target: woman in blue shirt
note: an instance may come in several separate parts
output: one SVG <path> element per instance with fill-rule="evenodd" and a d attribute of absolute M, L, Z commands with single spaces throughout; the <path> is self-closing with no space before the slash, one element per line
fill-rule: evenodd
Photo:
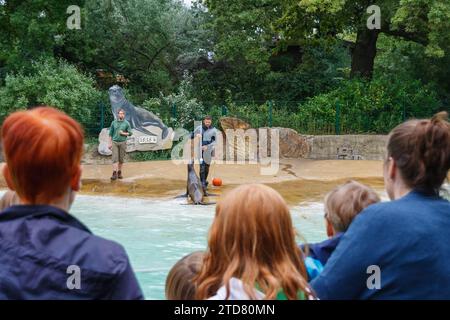
<path fill-rule="evenodd" d="M 319 299 L 450 299 L 450 203 L 439 196 L 439 191 L 447 177 L 450 166 L 450 126 L 447 120 L 447 114 L 443 112 L 436 115 L 430 120 L 410 120 L 394 128 L 388 137 L 387 154 L 384 164 L 384 177 L 386 191 L 392 201 L 371 205 L 358 215 L 342 238 L 339 244 L 327 263 L 323 271 L 311 284 Z"/>

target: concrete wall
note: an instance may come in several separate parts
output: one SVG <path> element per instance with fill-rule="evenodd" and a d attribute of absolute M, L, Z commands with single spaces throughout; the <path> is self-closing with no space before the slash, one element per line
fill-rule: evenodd
<path fill-rule="evenodd" d="M 282 133 L 280 136 L 280 154 L 282 157 L 295 158 L 302 158 L 322 160 L 348 159 L 353 160 L 382 160 L 385 152 L 385 146 L 387 142 L 387 135 L 327 135 L 317 136 L 297 135 L 300 137 L 293 139 L 293 134 L 284 136 Z M 90 164 L 94 163 L 101 164 L 110 164 L 110 157 L 99 155 L 94 145 L 90 148 L 86 148 L 83 159 L 83 163 Z M 1 146 L 0 147 L 0 162 L 2 161 Z M 301 149 L 301 154 L 294 153 Z M 290 130 L 297 134 L 294 130 Z M 285 154 L 288 150 L 289 154 Z"/>
<path fill-rule="evenodd" d="M 385 148 L 387 141 L 387 135 L 325 135 L 321 136 L 307 136 L 307 139 L 310 146 L 310 152 L 307 158 L 312 159 L 340 159 L 363 160 L 382 160 L 385 153 Z"/>

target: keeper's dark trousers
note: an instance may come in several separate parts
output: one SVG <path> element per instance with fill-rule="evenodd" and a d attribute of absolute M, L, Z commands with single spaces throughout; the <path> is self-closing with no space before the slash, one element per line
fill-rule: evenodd
<path fill-rule="evenodd" d="M 208 164 L 204 161 L 202 161 L 200 165 L 200 178 L 202 185 L 202 187 L 206 190 L 208 184 L 207 179 L 209 172 L 210 164 Z"/>

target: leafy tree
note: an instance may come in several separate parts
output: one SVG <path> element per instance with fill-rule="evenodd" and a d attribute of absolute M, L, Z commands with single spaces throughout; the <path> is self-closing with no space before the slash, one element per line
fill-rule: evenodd
<path fill-rule="evenodd" d="M 0 29 L 2 30 L 0 34 L 0 66 L 3 70 L 3 78 L 8 72 L 22 70 L 29 71 L 30 63 L 46 57 L 52 57 L 66 35 L 73 32 L 67 28 L 66 22 L 69 15 L 66 12 L 69 5 L 77 5 L 82 6 L 85 1 L 77 0 L 63 0 L 59 1 L 37 0 L 4 0 L 0 2 Z"/>
<path fill-rule="evenodd" d="M 143 102 L 143 107 L 156 113 L 164 122 L 169 123 L 176 128 L 191 128 L 195 120 L 201 120 L 201 118 L 204 114 L 204 109 L 203 107 L 192 94 L 192 76 L 185 72 L 177 93 L 172 93 L 168 95 L 160 94 L 160 98 L 151 98 Z"/>
<path fill-rule="evenodd" d="M 426 47 L 427 56 L 442 57 L 448 53 L 448 46 L 450 34 L 450 2 L 446 0 L 382 0 L 375 2 L 381 8 L 381 28 L 371 30 L 366 26 L 369 15 L 366 10 L 373 2 L 365 0 L 283 0 L 283 17 L 279 21 L 279 29 L 285 41 L 297 41 L 301 39 L 313 37 L 340 37 L 345 40 L 353 37 L 351 47 L 352 53 L 351 76 L 371 77 L 377 50 L 377 41 L 380 34 L 397 37 L 418 43 Z"/>
<path fill-rule="evenodd" d="M 96 48 L 89 53 L 93 56 L 89 60 L 95 60 L 98 66 L 122 75 L 131 80 L 132 85 L 146 91 L 150 95 L 157 95 L 161 91 L 167 93 L 174 89 L 173 85 L 181 76 L 176 67 L 176 59 L 189 44 L 187 33 L 191 25 L 192 18 L 188 9 L 179 2 L 171 0 L 134 0 L 128 1 L 110 0 L 106 1 L 96 0 L 86 3 L 85 11 L 87 16 L 86 29 L 87 36 L 95 40 Z"/>
<path fill-rule="evenodd" d="M 268 86 L 271 90 L 269 99 L 277 101 L 282 105 L 287 103 L 296 106 L 298 102 L 321 93 L 331 90 L 340 85 L 343 79 L 347 78 L 350 59 L 347 50 L 343 45 L 336 42 L 322 41 L 319 38 L 316 42 L 311 42 L 308 46 L 302 47 L 302 61 L 291 70 L 281 71 L 272 71 L 268 76 Z"/>
<path fill-rule="evenodd" d="M 343 71 L 348 63 L 348 54 L 340 42 L 332 41 L 322 41 L 322 39 L 305 39 L 295 42 L 282 41 L 276 22 L 282 18 L 282 0 L 258 0 L 246 1 L 228 0 L 224 1 L 212 0 L 207 0 L 203 2 L 207 7 L 205 23 L 213 33 L 212 62 L 202 69 L 194 72 L 194 85 L 199 95 L 199 99 L 207 104 L 214 103 L 222 103 L 230 98 L 235 101 L 260 103 L 268 99 L 289 101 L 294 100 L 302 100 L 307 97 L 328 90 L 338 83 L 336 79 L 343 76 Z"/>
<path fill-rule="evenodd" d="M 440 98 L 444 106 L 450 106 L 450 83 L 448 80 L 450 77 L 450 55 L 448 54 L 441 58 L 433 56 L 429 56 L 426 52 L 426 48 L 419 44 L 414 42 L 404 40 L 394 39 L 385 35 L 381 35 L 377 43 L 378 51 L 374 69 L 375 74 L 382 75 L 386 78 L 390 78 L 401 79 L 406 82 L 419 79 L 423 83 L 434 87 Z"/>
<path fill-rule="evenodd" d="M 281 17 L 280 4 L 280 0 L 250 0 L 246 1 L 232 0 L 206 0 L 205 3 L 211 15 L 214 17 L 210 24 L 216 35 L 217 39 L 214 49 L 214 54 L 217 59 L 225 59 L 231 63 L 241 63 L 244 61 L 254 68 L 255 72 L 260 74 L 270 70 L 269 59 L 275 46 L 275 38 L 276 34 L 272 23 Z"/>

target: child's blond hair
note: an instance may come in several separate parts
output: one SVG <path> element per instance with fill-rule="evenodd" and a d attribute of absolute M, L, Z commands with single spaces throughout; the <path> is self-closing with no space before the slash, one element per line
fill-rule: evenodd
<path fill-rule="evenodd" d="M 344 232 L 346 231 L 357 214 L 370 205 L 381 201 L 377 193 L 371 188 L 356 181 L 350 180 L 344 184 L 336 187 L 329 193 L 325 196 L 325 214 L 327 219 L 332 225 L 336 232 Z"/>

